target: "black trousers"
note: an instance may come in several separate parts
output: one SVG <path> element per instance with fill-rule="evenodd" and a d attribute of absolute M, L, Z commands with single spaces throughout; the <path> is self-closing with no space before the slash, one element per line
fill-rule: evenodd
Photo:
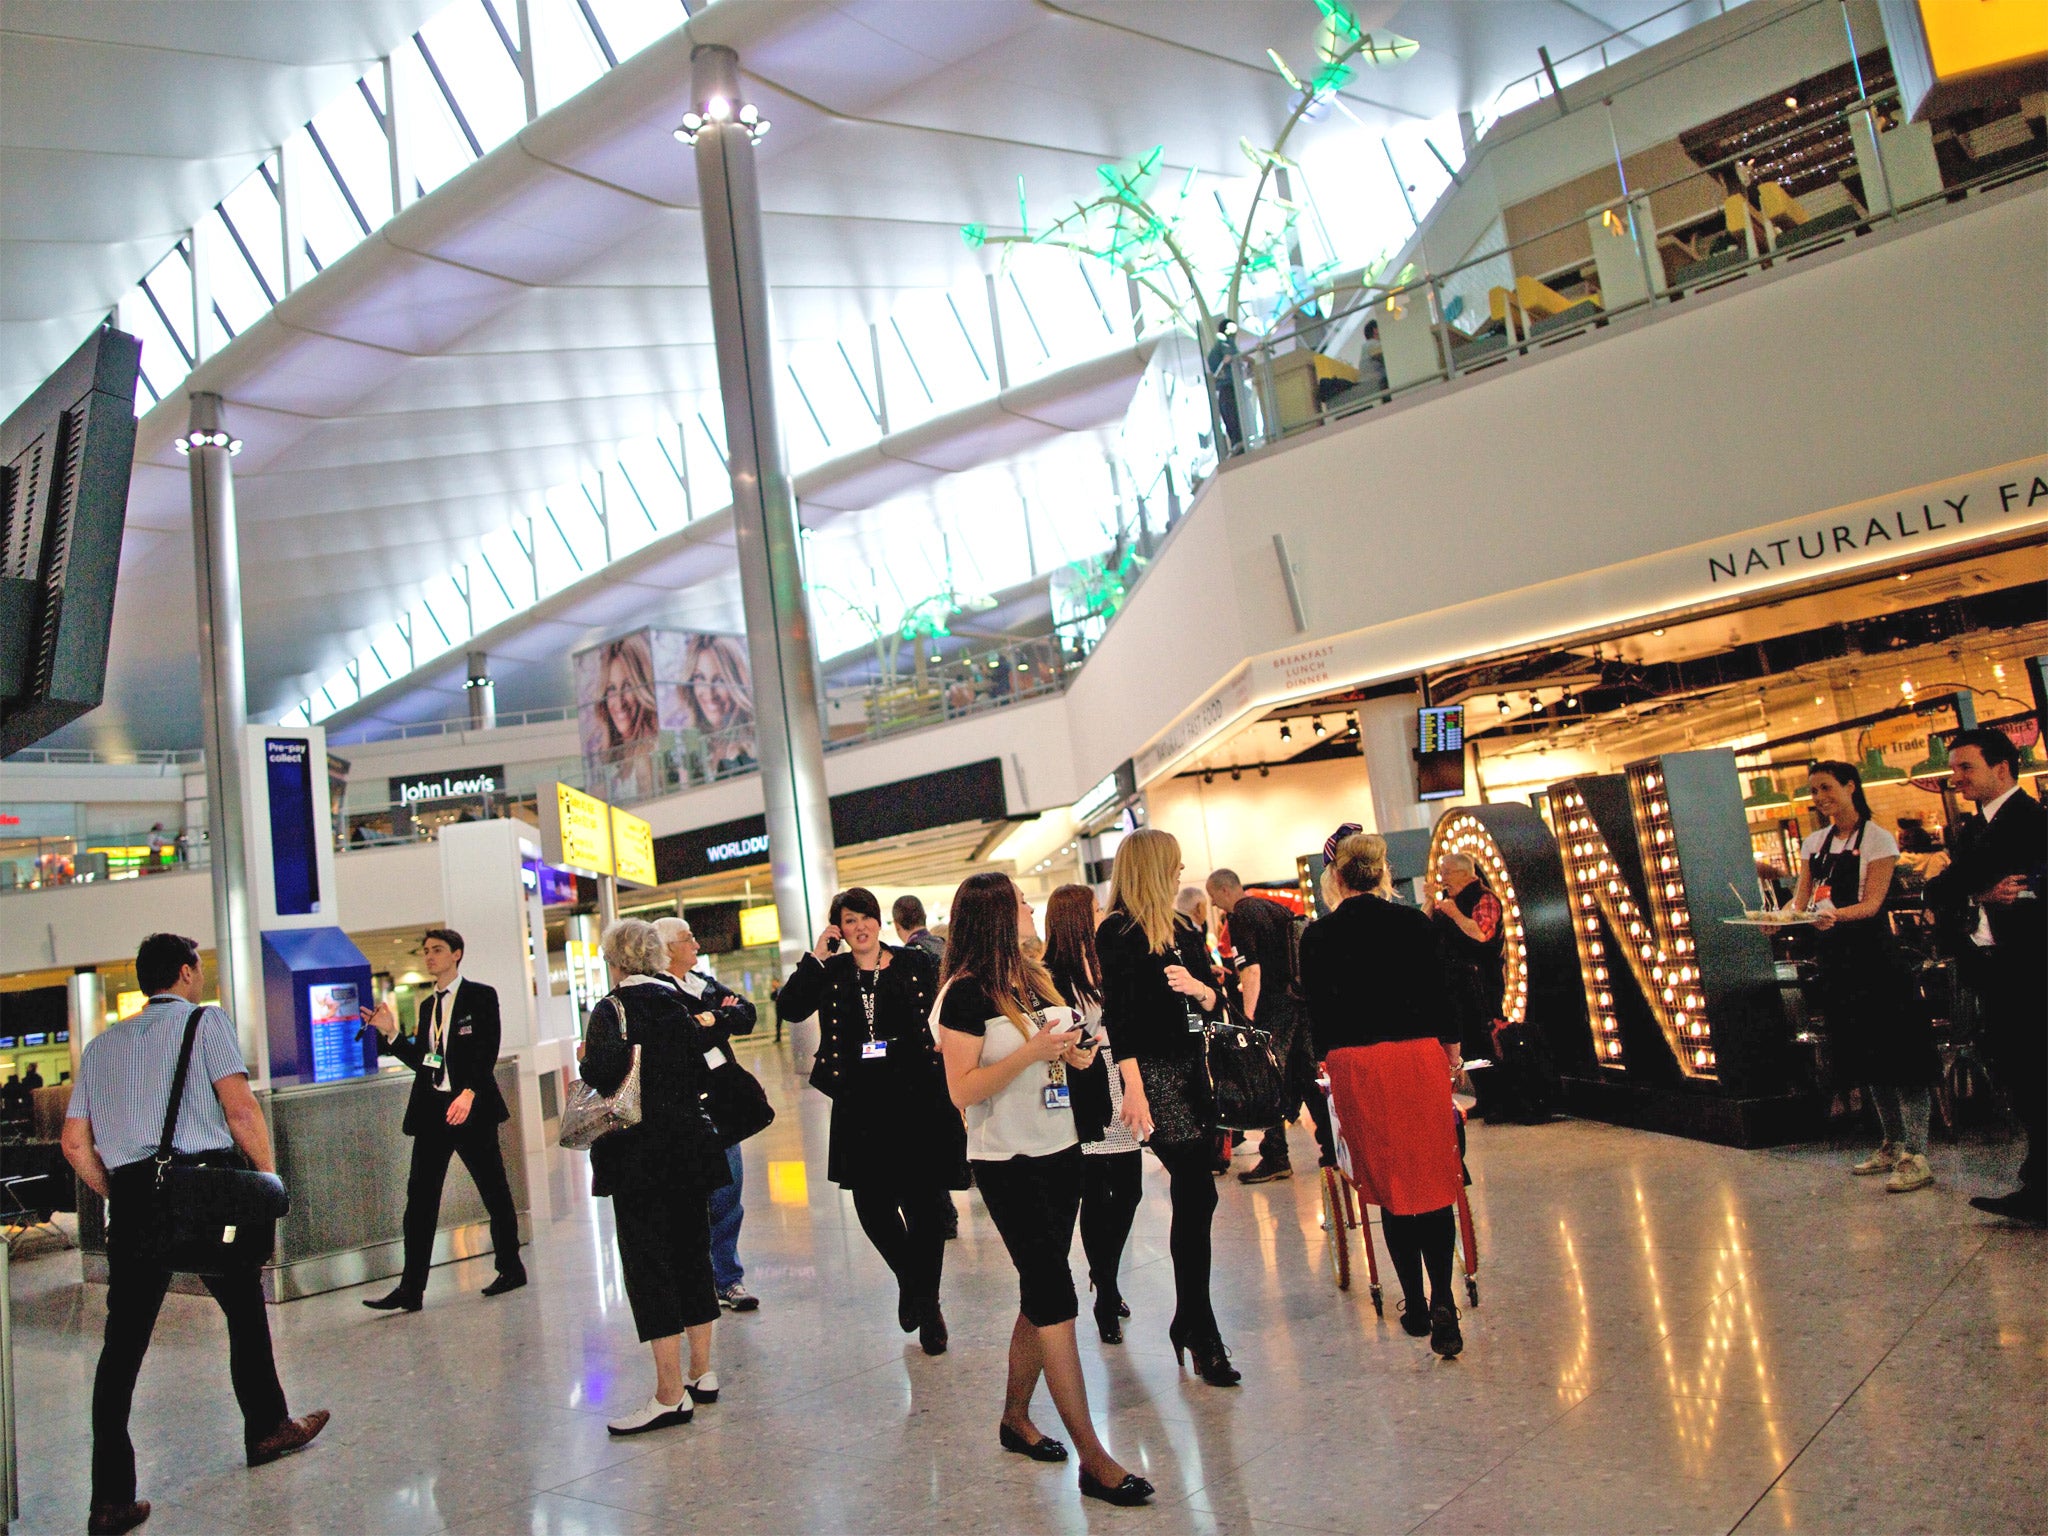
<path fill-rule="evenodd" d="M 489 1216 L 497 1272 L 502 1276 L 522 1275 L 517 1217 L 499 1143 L 497 1125 L 468 1124 L 414 1136 L 403 1227 L 405 1260 L 400 1287 L 414 1296 L 423 1293 L 431 1266 L 445 1177 L 451 1157 L 460 1156 L 477 1189 Z"/>
<path fill-rule="evenodd" d="M 946 1237 L 946 1210 L 951 1208 L 950 1192 L 935 1185 L 861 1185 L 850 1190 L 858 1219 L 868 1239 L 893 1272 L 902 1292 L 915 1299 L 937 1298 L 941 1285 Z"/>
<path fill-rule="evenodd" d="M 712 1264 L 708 1201 L 701 1189 L 679 1180 L 667 1189 L 622 1188 L 614 1192 L 614 1222 L 626 1295 L 641 1342 L 678 1335 L 688 1327 L 717 1321 L 720 1311 Z"/>
<path fill-rule="evenodd" d="M 1019 1275 L 1021 1313 L 1034 1327 L 1047 1328 L 1076 1319 L 1079 1304 L 1068 1261 L 1081 1199 L 1084 1156 L 1077 1144 L 1054 1154 L 974 1162 L 977 1187 Z"/>
<path fill-rule="evenodd" d="M 2026 1149 L 2018 1173 L 2018 1185 L 2037 1201 L 2048 1200 L 2048 1021 L 2045 1017 L 2040 958 L 2020 953 L 2005 955 L 1995 948 L 1965 958 L 1964 977 L 1978 994 L 1984 1021 L 1984 1035 L 1998 1079 L 2026 1136 Z"/>
<path fill-rule="evenodd" d="M 1382 1231 L 1409 1309 L 1422 1312 L 1433 1306 L 1455 1306 L 1452 1278 L 1455 1237 L 1455 1216 L 1453 1206 L 1407 1216 L 1382 1212 Z M 1425 1305 L 1423 1284 L 1425 1269 L 1428 1277 L 1428 1300 Z"/>
<path fill-rule="evenodd" d="M 1122 1254 L 1143 1196 L 1142 1151 L 1083 1155 L 1079 1228 L 1091 1278 L 1103 1297 L 1121 1297 L 1118 1276 Z"/>
<path fill-rule="evenodd" d="M 1173 1265 L 1176 1296 L 1175 1324 L 1186 1337 L 1197 1340 L 1213 1339 L 1219 1334 L 1209 1292 L 1212 1262 L 1211 1223 L 1218 1202 L 1211 1144 L 1205 1139 L 1162 1144 L 1155 1139 L 1150 1145 L 1169 1174 L 1171 1221 L 1169 1248 Z"/>
<path fill-rule="evenodd" d="M 92 1501 L 97 1505 L 130 1503 L 136 1495 L 135 1455 L 128 1428 L 135 1387 L 172 1274 L 159 1261 L 151 1237 L 155 1225 L 156 1197 L 153 1164 L 145 1162 L 113 1171 L 107 1247 L 109 1277 L 104 1341 L 92 1392 Z M 225 1317 L 228 1331 L 230 1376 L 244 1422 L 245 1445 L 253 1445 L 279 1427 L 288 1416 L 285 1396 L 277 1376 L 259 1272 L 254 1268 L 233 1275 L 207 1278 L 204 1283 Z"/>

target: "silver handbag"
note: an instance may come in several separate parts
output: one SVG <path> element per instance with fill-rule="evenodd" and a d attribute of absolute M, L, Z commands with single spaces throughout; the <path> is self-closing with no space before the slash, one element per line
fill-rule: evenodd
<path fill-rule="evenodd" d="M 565 1150 L 588 1151 L 602 1136 L 639 1124 L 642 1118 L 641 1066 L 640 1045 L 631 1044 L 631 1064 L 623 1081 L 611 1095 L 603 1095 L 581 1078 L 569 1087 L 562 1116 L 558 1145 Z M 619 1016 L 621 1035 L 625 1036 L 625 1017 L 616 1000 L 608 999 Z"/>

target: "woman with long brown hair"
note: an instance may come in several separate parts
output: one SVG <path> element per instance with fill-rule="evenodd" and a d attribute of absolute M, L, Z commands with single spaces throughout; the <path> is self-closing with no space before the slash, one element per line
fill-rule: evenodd
<path fill-rule="evenodd" d="M 1123 1122 L 1139 1140 L 1147 1142 L 1169 1172 L 1172 1213 L 1170 1244 L 1176 1286 L 1176 1313 L 1168 1332 L 1178 1360 L 1192 1352 L 1197 1372 L 1211 1386 L 1232 1386 L 1242 1379 L 1222 1341 L 1209 1294 L 1212 1219 L 1217 1202 L 1212 1170 L 1215 1113 L 1205 1068 L 1203 1030 L 1222 1008 L 1220 992 L 1205 979 L 1211 972 L 1205 936 L 1194 923 L 1176 914 L 1175 897 L 1183 865 L 1178 841 L 1163 830 L 1148 828 L 1129 833 L 1118 847 L 1112 873 L 1110 912 L 1096 932 L 1104 995 L 1104 1023 L 1118 1047 Z"/>
<path fill-rule="evenodd" d="M 1123 1093 L 1112 1045 L 1102 1025 L 1101 969 L 1093 936 L 1101 913 L 1094 892 L 1084 885 L 1065 885 L 1053 891 L 1046 906 L 1045 965 L 1064 1002 L 1076 1011 L 1099 1048 L 1109 1100 L 1109 1117 L 1103 1137 L 1083 1141 L 1082 1187 L 1079 1226 L 1094 1296 L 1093 1311 L 1102 1343 L 1122 1343 L 1122 1320 L 1130 1315 L 1117 1282 L 1121 1258 L 1142 1194 L 1142 1147 L 1121 1118 Z"/>
<path fill-rule="evenodd" d="M 1092 1427 L 1074 1327 L 1079 1308 L 1068 1260 L 1080 1200 L 1082 1165 L 1067 1074 L 1092 1067 L 1096 1048 L 1082 1037 L 1076 1012 L 1063 1004 L 1044 965 L 1026 955 L 1019 940 L 1028 912 L 1008 875 L 991 872 L 968 877 L 952 899 L 946 961 L 934 1014 L 952 1100 L 966 1114 L 969 1156 L 984 1203 L 1020 1275 L 1020 1308 L 1009 1346 L 1008 1380 L 998 1439 L 1004 1449 L 1044 1462 L 1064 1462 L 1069 1452 L 1060 1442 L 1040 1434 L 1030 1419 L 1030 1402 L 1042 1374 L 1079 1455 L 1082 1495 L 1121 1505 L 1142 1504 L 1154 1487 L 1113 1460 Z"/>

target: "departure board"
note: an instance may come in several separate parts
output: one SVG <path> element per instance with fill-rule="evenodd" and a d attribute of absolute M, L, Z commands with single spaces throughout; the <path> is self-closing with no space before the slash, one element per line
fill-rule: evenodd
<path fill-rule="evenodd" d="M 1418 750 L 1423 754 L 1462 752 L 1464 744 L 1464 705 L 1424 707 L 1418 711 Z"/>

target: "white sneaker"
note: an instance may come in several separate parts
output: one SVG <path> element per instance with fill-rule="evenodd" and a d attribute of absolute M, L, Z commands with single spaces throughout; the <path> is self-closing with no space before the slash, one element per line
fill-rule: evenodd
<path fill-rule="evenodd" d="M 621 1437 L 641 1434 L 665 1428 L 689 1423 L 693 1416 L 693 1408 L 688 1401 L 672 1405 L 661 1402 L 658 1397 L 651 1395 L 646 1405 L 640 1410 L 621 1419 L 608 1421 L 607 1428 L 612 1435 Z"/>
<path fill-rule="evenodd" d="M 688 1395 L 695 1404 L 711 1404 L 717 1401 L 719 1394 L 719 1383 L 715 1371 L 708 1371 L 700 1377 L 686 1382 Z"/>
<path fill-rule="evenodd" d="M 1908 1192 L 1925 1187 L 1933 1183 L 1934 1177 L 1925 1155 L 1908 1153 L 1901 1156 L 1885 1185 L 1886 1192 Z"/>
<path fill-rule="evenodd" d="M 1870 1157 L 1853 1166 L 1852 1172 L 1858 1176 L 1889 1174 L 1897 1167 L 1902 1155 L 1899 1149 L 1887 1141 L 1879 1147 Z"/>

